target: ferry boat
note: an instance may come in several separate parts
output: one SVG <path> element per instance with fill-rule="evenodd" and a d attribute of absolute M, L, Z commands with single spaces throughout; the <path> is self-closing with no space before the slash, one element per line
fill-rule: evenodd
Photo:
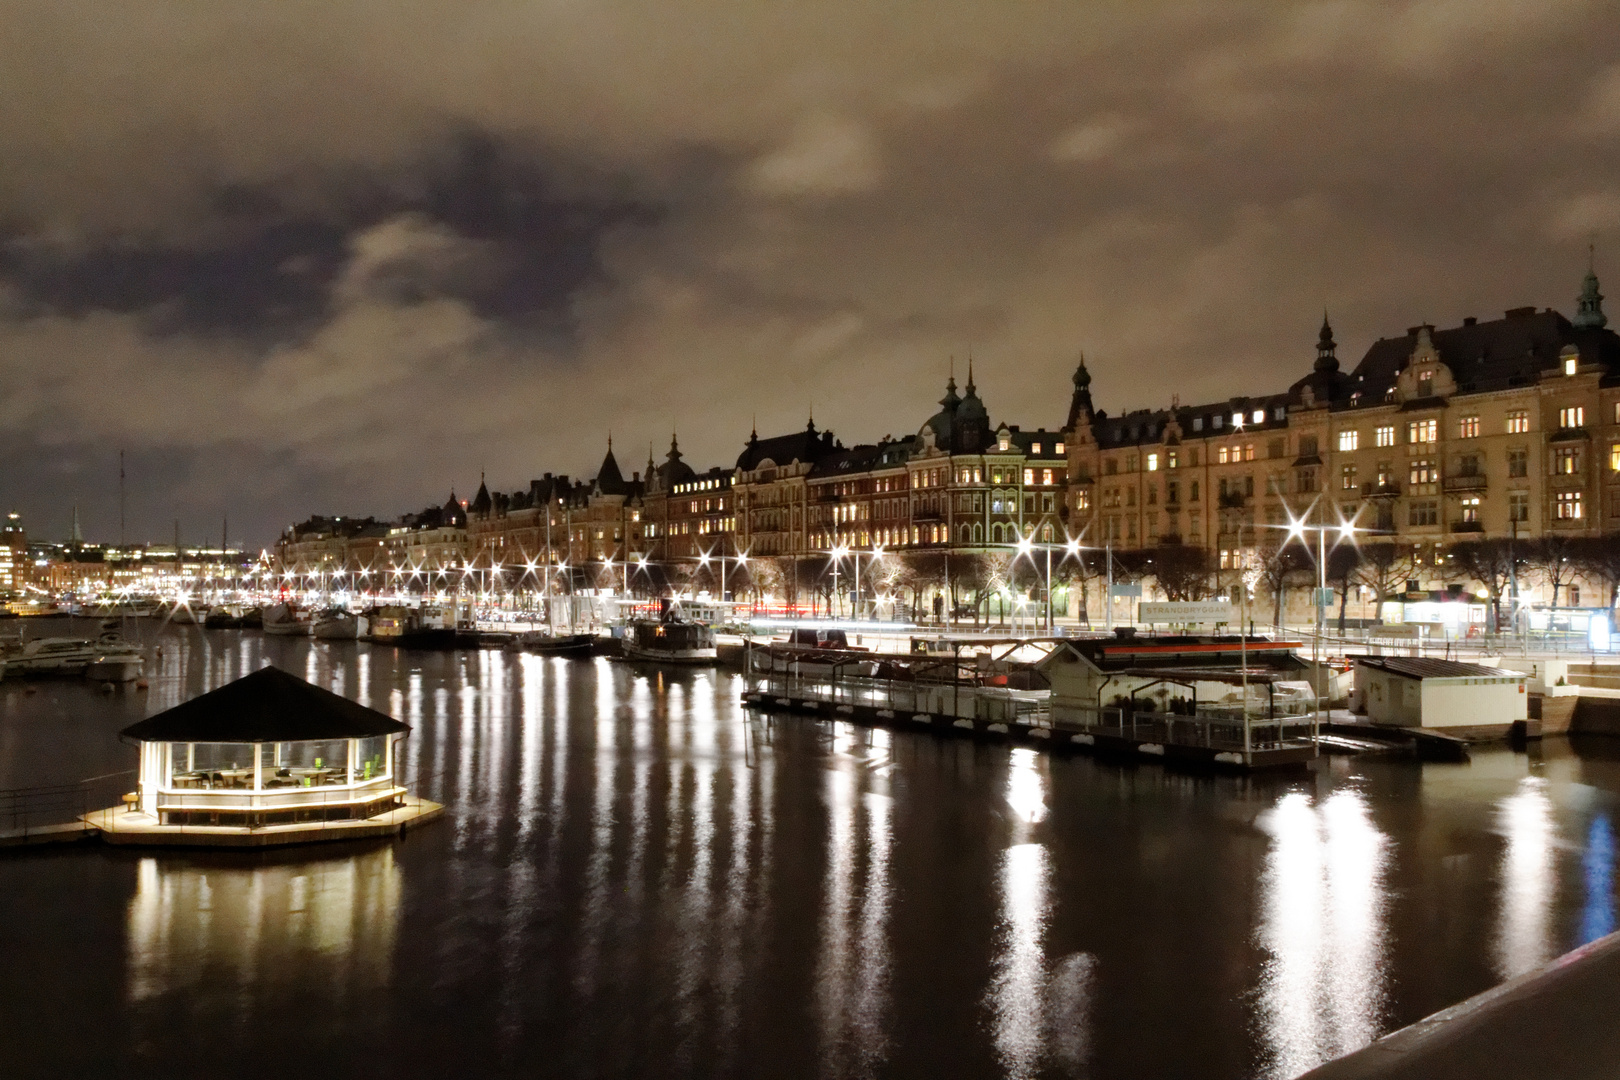
<path fill-rule="evenodd" d="M 705 624 L 668 617 L 663 619 L 631 620 L 626 626 L 626 633 L 621 643 L 622 657 L 627 660 L 672 664 L 712 664 L 718 661 L 713 629 Z"/>
<path fill-rule="evenodd" d="M 398 605 L 383 605 L 372 609 L 367 613 L 369 628 L 369 641 L 380 644 L 399 644 L 403 639 L 411 620 L 411 609 Z"/>

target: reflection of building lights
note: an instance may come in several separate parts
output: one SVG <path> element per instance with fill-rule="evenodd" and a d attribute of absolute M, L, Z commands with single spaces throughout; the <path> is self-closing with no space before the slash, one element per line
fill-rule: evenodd
<path fill-rule="evenodd" d="M 1385 944 L 1383 880 L 1388 863 L 1388 841 L 1372 823 L 1364 798 L 1358 791 L 1336 791 L 1317 809 L 1304 792 L 1286 794 L 1261 823 L 1273 839 L 1262 884 L 1262 911 L 1258 937 L 1271 956 L 1262 975 L 1258 1013 L 1269 1057 L 1265 1076 L 1291 1077 L 1370 1042 L 1378 1034 L 1385 997 Z"/>
<path fill-rule="evenodd" d="M 1037 1074 L 1044 1046 L 1046 979 L 1042 938 L 1049 912 L 1049 857 L 1044 844 L 1026 843 L 1010 846 L 1004 854 L 999 884 L 1002 892 L 1000 941 L 990 995 L 994 1016 L 994 1042 L 1004 1070 L 1009 1077 L 1020 1078 Z"/>
<path fill-rule="evenodd" d="M 1553 884 L 1553 846 L 1555 839 L 1551 808 L 1543 779 L 1531 777 L 1521 781 L 1517 793 L 1503 800 L 1497 811 L 1497 826 L 1506 839 L 1500 871 L 1502 893 L 1495 953 L 1495 969 L 1502 979 L 1512 978 L 1543 965 L 1551 957 L 1550 912 Z"/>

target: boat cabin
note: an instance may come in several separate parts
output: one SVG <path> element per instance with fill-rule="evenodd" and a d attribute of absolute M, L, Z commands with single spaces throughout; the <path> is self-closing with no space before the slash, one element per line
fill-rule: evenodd
<path fill-rule="evenodd" d="M 159 826 L 229 826 L 253 828 L 286 823 L 368 819 L 399 809 L 407 791 L 397 782 L 397 747 L 410 728 L 391 717 L 313 685 L 271 665 L 125 729 L 121 735 L 140 744 L 138 803 L 131 809 Z"/>

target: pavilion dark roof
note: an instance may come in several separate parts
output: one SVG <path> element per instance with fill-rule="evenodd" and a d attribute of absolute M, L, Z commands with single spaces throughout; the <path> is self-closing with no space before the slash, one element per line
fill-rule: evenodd
<path fill-rule="evenodd" d="M 407 724 L 305 681 L 278 668 L 269 665 L 232 682 L 126 728 L 121 735 L 147 742 L 283 742 L 374 737 L 409 731 Z"/>

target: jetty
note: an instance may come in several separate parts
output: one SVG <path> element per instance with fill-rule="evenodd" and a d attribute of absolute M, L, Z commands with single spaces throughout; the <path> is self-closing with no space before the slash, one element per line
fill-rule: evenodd
<path fill-rule="evenodd" d="M 808 647 L 790 642 L 749 647 L 743 701 L 750 708 L 955 735 L 1241 771 L 1303 766 L 1318 756 L 1319 714 L 1294 643 L 1247 637 L 1162 637 L 1138 641 L 1127 634 L 1109 638 L 970 638 L 929 641 L 912 655 L 876 654 L 847 647 Z"/>

